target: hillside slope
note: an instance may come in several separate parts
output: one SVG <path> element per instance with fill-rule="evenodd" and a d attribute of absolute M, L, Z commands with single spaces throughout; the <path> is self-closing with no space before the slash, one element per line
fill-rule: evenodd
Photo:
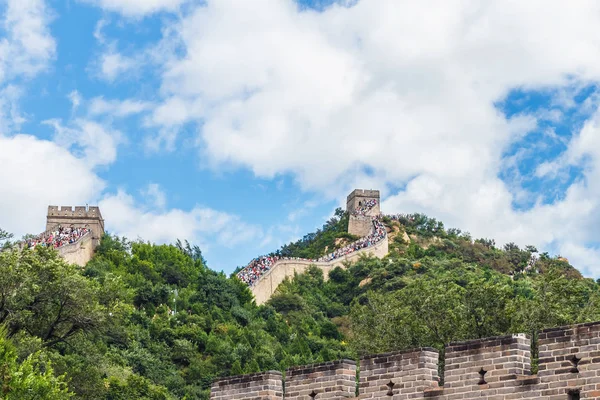
<path fill-rule="evenodd" d="M 384 259 L 364 258 L 346 269 L 338 268 L 331 271 L 328 282 L 323 279 L 321 271 L 314 269 L 281 285 L 269 303 L 284 314 L 287 310 L 302 310 L 308 312 L 324 312 L 338 327 L 357 354 L 380 352 L 423 346 L 431 346 L 443 351 L 443 345 L 452 341 L 485 337 L 515 332 L 526 332 L 534 336 L 542 328 L 600 319 L 600 295 L 598 283 L 591 279 L 585 279 L 566 259 L 538 253 L 533 246 L 521 248 L 511 242 L 499 249 L 491 239 L 473 240 L 469 234 L 456 229 L 445 229 L 441 222 L 420 214 L 391 216 L 383 219 L 389 231 L 390 253 Z"/>
<path fill-rule="evenodd" d="M 439 222 L 418 214 L 385 218 L 390 240 L 390 254 L 382 259 L 364 257 L 347 268 L 333 268 L 326 282 L 321 270 L 313 268 L 284 282 L 266 305 L 257 306 L 248 287 L 233 275 L 229 277 L 208 268 L 199 248 L 186 244 L 158 245 L 105 236 L 92 260 L 82 269 L 67 264 L 55 251 L 42 247 L 21 251 L 8 249 L 0 253 L 0 347 L 15 348 L 20 363 L 33 354 L 64 380 L 75 399 L 208 399 L 210 385 L 214 377 L 276 369 L 342 358 L 355 358 L 361 354 L 431 345 L 441 350 L 450 341 L 525 331 L 535 336 L 541 328 L 600 319 L 600 292 L 597 282 L 584 278 L 564 259 L 538 253 L 533 247 L 520 248 L 512 244 L 497 249 L 492 240 L 472 240 L 468 234 L 446 228 Z M 353 238 L 345 238 L 344 213 L 339 213 L 323 229 L 279 250 L 290 257 L 306 255 L 317 257 Z"/>

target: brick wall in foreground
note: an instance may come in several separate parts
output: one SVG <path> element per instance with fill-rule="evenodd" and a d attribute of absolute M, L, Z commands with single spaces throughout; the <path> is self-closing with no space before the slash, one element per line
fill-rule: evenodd
<path fill-rule="evenodd" d="M 345 360 L 288 369 L 284 383 L 282 374 L 273 371 L 264 373 L 225 378 L 214 382 L 211 393 L 211 400 L 244 400 L 248 399 L 291 400 L 347 399 L 354 397 L 357 392 L 360 399 L 391 399 L 395 400 L 416 399 L 449 400 L 476 399 L 498 400 L 537 399 L 559 400 L 600 399 L 600 322 L 555 328 L 542 331 L 539 336 L 539 374 L 530 375 L 530 338 L 521 334 L 453 343 L 446 347 L 445 370 L 445 383 L 443 387 L 438 387 L 438 354 L 436 350 L 427 348 L 369 356 L 361 358 L 358 383 L 353 379 L 356 369 L 355 362 Z"/>

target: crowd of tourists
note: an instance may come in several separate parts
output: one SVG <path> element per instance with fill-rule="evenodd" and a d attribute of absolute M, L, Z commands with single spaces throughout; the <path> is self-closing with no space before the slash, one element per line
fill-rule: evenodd
<path fill-rule="evenodd" d="M 348 245 L 318 259 L 319 262 L 329 262 L 347 255 L 364 248 L 369 247 L 377 243 L 385 237 L 387 233 L 384 224 L 377 218 L 373 218 L 373 228 L 370 234 Z"/>
<path fill-rule="evenodd" d="M 77 242 L 83 236 L 90 232 L 90 230 L 86 228 L 65 227 L 59 226 L 56 230 L 47 232 L 32 238 L 25 240 L 25 247 L 32 248 L 36 246 L 41 246 L 57 248 L 59 247 Z"/>
<path fill-rule="evenodd" d="M 385 237 L 387 233 L 385 227 L 379 218 L 373 218 L 373 227 L 370 234 L 348 245 L 322 257 L 316 260 L 310 259 L 300 258 L 280 257 L 272 255 L 258 257 L 253 260 L 237 274 L 238 278 L 250 286 L 252 286 L 259 278 L 273 267 L 279 260 L 290 260 L 316 262 L 330 262 L 336 259 L 343 257 L 361 249 L 369 247 L 376 244 Z"/>
<path fill-rule="evenodd" d="M 353 214 L 359 216 L 363 216 L 367 214 L 371 209 L 377 205 L 377 200 L 375 199 L 369 199 L 371 200 L 367 200 L 363 203 L 356 209 L 353 212 Z"/>
<path fill-rule="evenodd" d="M 254 259 L 244 268 L 237 274 L 238 278 L 250 286 L 253 285 L 256 280 L 266 272 L 280 259 L 276 256 L 261 256 Z"/>

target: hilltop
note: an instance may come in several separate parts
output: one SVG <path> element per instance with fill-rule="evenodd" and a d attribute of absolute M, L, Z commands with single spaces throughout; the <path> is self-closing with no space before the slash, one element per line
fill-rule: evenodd
<path fill-rule="evenodd" d="M 25 360 L 38 366 L 28 373 L 49 382 L 46 370 L 65 382 L 68 389 L 78 399 L 175 399 L 208 399 L 211 381 L 216 377 L 269 370 L 284 370 L 290 366 L 355 357 L 363 354 L 430 346 L 443 353 L 444 343 L 523 331 L 534 337 L 543 328 L 600 319 L 600 289 L 595 280 L 585 278 L 563 258 L 539 253 L 533 246 L 496 245 L 492 239 L 475 239 L 457 229 L 446 229 L 443 223 L 419 213 L 382 217 L 390 252 L 381 258 L 364 255 L 351 264 L 334 267 L 326 277 L 321 269 L 312 267 L 285 280 L 266 304 L 257 306 L 249 287 L 237 278 L 210 270 L 200 248 L 181 241 L 173 245 L 157 245 L 104 235 L 92 260 L 82 269 L 68 264 L 52 249 L 41 247 L 19 251 L 10 249 L 0 253 L 0 322 L 5 326 L 0 345 L 12 350 L 9 376 Z M 317 231 L 272 253 L 284 257 L 319 258 L 343 248 L 358 238 L 348 233 L 349 213 L 340 210 Z M 538 349 L 531 348 L 535 361 Z"/>

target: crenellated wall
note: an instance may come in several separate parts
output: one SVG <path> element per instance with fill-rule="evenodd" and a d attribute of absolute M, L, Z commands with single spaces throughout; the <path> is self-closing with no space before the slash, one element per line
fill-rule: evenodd
<path fill-rule="evenodd" d="M 600 322 L 590 323 L 544 330 L 539 334 L 539 371 L 537 375 L 530 375 L 530 339 L 522 334 L 459 342 L 448 345 L 445 352 L 445 382 L 443 387 L 438 387 L 438 352 L 434 349 L 426 348 L 361 357 L 358 384 L 359 399 L 392 399 L 396 400 L 415 399 L 451 400 L 472 399 L 503 400 L 530 399 L 566 400 L 587 399 L 600 399 Z M 351 360 L 340 361 L 293 368 L 286 371 L 285 393 L 276 389 L 284 386 L 282 376 L 272 372 L 218 380 L 213 385 L 211 400 L 243 400 L 268 398 L 272 400 L 288 399 L 293 400 L 345 399 L 353 397 L 356 389 L 356 382 L 351 379 L 356 367 Z M 248 391 L 239 390 L 242 382 L 262 382 L 247 384 Z M 268 382 L 257 377 L 270 373 Z M 255 386 L 263 387 L 262 395 L 256 393 Z"/>
<path fill-rule="evenodd" d="M 380 205 L 380 194 L 378 190 L 371 190 L 355 189 L 347 198 L 346 210 L 349 214 L 348 233 L 361 237 L 367 236 L 372 231 L 372 217 L 378 216 L 381 214 Z M 355 215 L 355 210 L 362 208 L 365 202 L 370 200 L 375 200 L 375 205 L 368 210 L 364 215 Z"/>
<path fill-rule="evenodd" d="M 318 396 L 319 399 L 334 399 L 351 398 L 355 397 L 356 387 L 356 362 L 352 360 L 341 360 L 338 361 L 291 368 L 286 370 L 285 389 L 285 398 L 289 400 L 300 400 Z"/>
<path fill-rule="evenodd" d="M 58 252 L 67 262 L 83 266 L 92 258 L 95 249 L 99 244 L 101 239 L 105 232 L 104 227 L 104 220 L 98 206 L 55 206 L 49 205 L 47 214 L 46 233 L 56 229 L 60 226 L 67 227 L 86 228 L 91 231 L 75 243 L 56 248 Z"/>
<path fill-rule="evenodd" d="M 360 361 L 359 396 L 363 399 L 373 399 L 386 398 L 392 395 L 398 395 L 407 398 L 423 393 L 426 389 L 437 388 L 438 384 L 438 377 L 437 364 L 439 356 L 437 350 L 430 348 L 422 348 L 406 351 L 380 354 L 363 357 Z"/>
<path fill-rule="evenodd" d="M 359 251 L 352 248 L 352 252 L 331 261 L 305 260 L 299 259 L 278 259 L 272 266 L 270 257 L 268 266 L 261 264 L 261 260 L 268 257 L 260 257 L 252 262 L 238 273 L 240 279 L 250 285 L 250 289 L 254 295 L 257 304 L 263 304 L 268 301 L 279 285 L 286 279 L 305 272 L 312 264 L 323 271 L 326 280 L 331 270 L 338 266 L 345 267 L 346 262 L 354 262 L 364 255 L 370 255 L 380 258 L 385 257 L 388 253 L 388 239 L 386 233 L 381 234 L 384 227 L 378 217 L 381 215 L 380 208 L 380 194 L 378 190 L 371 190 L 355 189 L 347 198 L 347 211 L 349 215 L 348 233 L 361 237 Z M 365 248 L 360 247 L 374 242 L 378 243 Z M 320 259 L 332 259 L 324 257 Z M 260 271 L 257 275 L 256 270 Z"/>
<path fill-rule="evenodd" d="M 278 371 L 267 371 L 267 372 L 229 377 L 225 379 L 219 380 L 214 382 L 211 388 L 211 399 L 218 400 L 249 399 L 258 400 L 273 400 L 282 399 L 283 391 L 282 373 Z"/>
<path fill-rule="evenodd" d="M 87 228 L 91 230 L 93 246 L 97 246 L 105 232 L 104 227 L 104 220 L 98 206 L 60 206 L 48 206 L 46 231 L 54 230 L 59 226 L 72 226 L 80 228 Z"/>
<path fill-rule="evenodd" d="M 356 189 L 347 196 L 346 209 L 349 213 L 361 207 L 363 202 L 370 200 L 376 200 L 377 204 L 373 207 L 374 213 L 379 214 L 380 212 L 379 204 L 380 200 L 380 190 L 374 190 Z"/>
<path fill-rule="evenodd" d="M 328 279 L 329 272 L 337 266 L 344 267 L 344 263 L 356 261 L 363 255 L 371 255 L 382 259 L 388 252 L 388 238 L 386 237 L 373 246 L 358 250 L 345 256 L 339 258 L 331 262 L 321 262 L 298 260 L 280 260 L 268 271 L 250 288 L 255 297 L 256 303 L 260 305 L 266 303 L 282 281 L 289 277 L 293 277 L 295 273 L 302 274 L 312 265 L 318 266 L 323 272 L 325 279 Z"/>

